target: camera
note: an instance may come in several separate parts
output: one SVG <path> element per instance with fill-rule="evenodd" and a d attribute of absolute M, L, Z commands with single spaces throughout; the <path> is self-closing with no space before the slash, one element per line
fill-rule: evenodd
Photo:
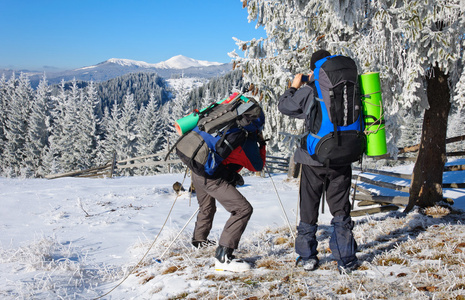
<path fill-rule="evenodd" d="M 309 80 L 309 76 L 307 75 L 302 75 L 301 80 L 303 82 L 308 82 Z"/>

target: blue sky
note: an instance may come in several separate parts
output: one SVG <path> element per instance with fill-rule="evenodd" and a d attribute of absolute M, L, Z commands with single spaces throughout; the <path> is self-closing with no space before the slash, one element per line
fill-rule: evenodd
<path fill-rule="evenodd" d="M 243 41 L 266 36 L 263 29 L 255 30 L 255 23 L 249 23 L 247 19 L 247 10 L 242 8 L 241 0 L 72 0 L 0 0 L 0 68 L 41 70 L 45 67 L 68 69 L 94 65 L 110 58 L 123 58 L 155 63 L 166 60 L 176 55 L 184 55 L 195 59 L 219 62 L 229 62 L 228 52 L 233 50 L 242 55 L 231 37 L 237 37 Z"/>

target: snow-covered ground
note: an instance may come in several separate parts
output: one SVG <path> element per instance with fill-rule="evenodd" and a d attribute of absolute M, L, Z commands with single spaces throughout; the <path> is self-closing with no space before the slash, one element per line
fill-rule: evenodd
<path fill-rule="evenodd" d="M 239 189 L 253 205 L 254 212 L 236 254 L 256 265 L 253 271 L 240 274 L 214 272 L 213 265 L 214 247 L 197 250 L 189 246 L 194 220 L 187 222 L 197 209 L 195 194 L 183 193 L 178 198 L 172 188 L 174 181 L 183 182 L 183 174 L 168 174 L 146 177 L 126 177 L 106 179 L 63 178 L 54 180 L 38 179 L 12 179 L 0 178 L 0 298 L 13 299 L 169 299 L 241 299 L 298 298 L 319 299 L 454 299 L 458 296 L 465 296 L 465 240 L 464 215 L 458 212 L 465 208 L 465 190 L 445 190 L 445 196 L 456 200 L 451 213 L 443 217 L 432 217 L 415 211 L 407 215 L 402 214 L 402 210 L 355 218 L 357 224 L 354 231 L 360 250 L 358 255 L 364 266 L 350 275 L 338 274 L 328 247 L 331 230 L 329 208 L 320 218 L 318 235 L 321 267 L 310 274 L 294 268 L 295 253 L 287 219 L 293 229 L 297 221 L 298 181 L 287 179 L 286 174 L 274 174 L 270 177 L 245 176 L 246 184 Z M 219 205 L 210 239 L 217 239 L 228 216 L 227 212 Z M 445 182 L 465 182 L 464 172 L 449 172 Z M 396 172 L 411 173 L 411 166 L 391 169 Z M 186 228 L 167 251 L 168 246 L 186 223 Z M 188 176 L 182 185 L 187 189 L 191 181 Z"/>

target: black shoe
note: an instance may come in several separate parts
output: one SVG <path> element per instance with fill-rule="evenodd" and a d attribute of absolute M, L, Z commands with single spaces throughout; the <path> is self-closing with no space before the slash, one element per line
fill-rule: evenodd
<path fill-rule="evenodd" d="M 198 248 L 198 249 L 212 246 L 216 246 L 217 245 L 216 241 L 210 240 L 206 239 L 208 240 L 200 241 L 192 241 L 192 245 L 196 248 Z"/>
<path fill-rule="evenodd" d="M 304 267 L 302 268 L 306 271 L 313 271 L 317 269 L 319 265 L 319 261 L 318 258 L 303 259 L 300 255 L 296 260 L 296 267 Z"/>
<path fill-rule="evenodd" d="M 360 263 L 357 259 L 349 263 L 344 266 L 340 266 L 338 263 L 338 270 L 340 274 L 349 274 L 357 270 L 361 265 Z"/>

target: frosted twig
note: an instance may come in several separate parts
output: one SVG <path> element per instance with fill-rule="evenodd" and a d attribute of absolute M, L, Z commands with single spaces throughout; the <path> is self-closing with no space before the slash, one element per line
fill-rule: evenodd
<path fill-rule="evenodd" d="M 83 206 L 82 202 L 80 198 L 78 198 L 78 203 L 79 207 L 83 210 L 86 215 L 86 217 L 90 217 L 92 215 L 88 214 L 88 213 L 83 207 Z"/>

